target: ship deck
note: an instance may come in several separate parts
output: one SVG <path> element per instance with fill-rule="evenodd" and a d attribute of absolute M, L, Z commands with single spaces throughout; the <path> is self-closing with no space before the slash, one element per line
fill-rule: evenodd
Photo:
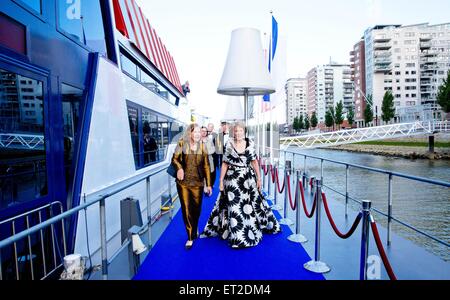
<path fill-rule="evenodd" d="M 186 238 L 179 202 L 174 203 L 173 220 L 166 214 L 152 227 L 153 245 L 152 249 L 141 254 L 142 263 L 135 277 L 129 275 L 127 252 L 122 253 L 109 268 L 109 279 L 162 280 L 339 280 L 359 280 L 361 242 L 361 223 L 349 239 L 341 239 L 334 232 L 322 207 L 321 220 L 320 261 L 325 262 L 332 270 L 322 275 L 305 270 L 303 264 L 315 257 L 315 216 L 310 220 L 301 211 L 300 232 L 309 240 L 301 244 L 290 242 L 287 237 L 295 231 L 295 224 L 290 226 L 282 225 L 282 233 L 275 235 L 265 235 L 260 243 L 255 247 L 235 250 L 229 247 L 226 242 L 217 237 L 197 239 L 191 250 L 185 250 L 184 245 Z M 404 280 L 450 280 L 450 264 L 411 241 L 404 238 L 392 231 L 391 237 L 392 241 L 390 247 L 386 246 L 386 229 L 378 224 L 378 227 L 385 251 L 397 279 Z M 343 203 L 329 199 L 328 204 L 336 224 L 341 231 L 348 231 L 358 212 L 349 206 L 347 220 L 344 214 L 345 208 Z M 216 181 L 211 197 L 204 196 L 198 230 L 202 230 L 218 196 L 218 185 Z M 369 264 L 376 279 L 389 280 L 388 275 L 380 258 L 378 263 Z M 372 234 L 370 234 L 369 255 L 380 257 Z M 305 196 L 309 210 L 312 206 L 311 195 L 307 192 Z M 295 212 L 288 208 L 288 218 L 295 220 Z M 283 212 L 275 211 L 276 218 L 280 219 Z M 96 273 L 91 278 L 100 280 L 101 274 Z M 284 199 L 284 195 L 278 195 L 278 202 Z M 272 201 L 273 197 L 267 196 L 268 202 Z M 377 267 L 381 276 L 376 275 Z"/>

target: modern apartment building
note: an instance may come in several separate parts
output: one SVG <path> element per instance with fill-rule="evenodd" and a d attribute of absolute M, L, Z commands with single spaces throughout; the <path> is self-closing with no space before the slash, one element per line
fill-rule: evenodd
<path fill-rule="evenodd" d="M 308 114 L 311 115 L 315 110 L 319 123 L 324 123 L 326 110 L 330 107 L 335 107 L 338 102 L 342 101 L 344 105 L 344 112 L 346 112 L 350 106 L 353 106 L 353 85 L 351 75 L 351 70 L 350 65 L 344 64 L 331 63 L 327 65 L 318 66 L 309 71 L 307 76 L 308 86 Z"/>
<path fill-rule="evenodd" d="M 429 110 L 433 111 L 432 117 L 439 118 L 441 114 L 436 99 L 438 89 L 450 68 L 450 24 L 429 25 L 428 23 L 407 26 L 393 25 L 380 25 L 367 29 L 364 34 L 365 50 L 366 84 L 366 95 L 373 95 L 373 109 L 378 125 L 382 113 L 381 108 L 383 97 L 387 90 L 391 90 L 395 98 L 394 102 L 396 109 L 396 119 L 400 121 L 403 117 L 401 112 L 408 111 L 404 109 L 412 106 L 416 106 L 417 118 L 424 114 L 423 112 Z"/>
<path fill-rule="evenodd" d="M 285 87 L 286 95 L 286 116 L 287 124 L 292 125 L 295 117 L 302 115 L 304 116 L 307 112 L 307 93 L 308 87 L 306 78 L 291 78 L 287 80 Z"/>
<path fill-rule="evenodd" d="M 364 124 L 364 112 L 366 105 L 366 84 L 365 61 L 365 45 L 364 40 L 362 37 L 361 40 L 354 45 L 353 49 L 350 53 L 351 69 L 351 75 L 353 83 L 354 93 L 354 108 L 355 122 L 358 127 L 362 127 Z"/>

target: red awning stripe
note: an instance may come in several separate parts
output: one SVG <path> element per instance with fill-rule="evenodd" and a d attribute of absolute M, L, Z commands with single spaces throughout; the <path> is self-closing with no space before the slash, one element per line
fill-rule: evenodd
<path fill-rule="evenodd" d="M 151 61 L 150 55 L 148 51 L 147 44 L 146 40 L 144 36 L 141 24 L 142 21 L 140 20 L 139 15 L 136 9 L 136 5 L 134 0 L 130 0 L 132 4 L 133 8 L 133 10 L 136 22 L 139 29 L 140 35 L 142 37 L 142 41 L 144 46 L 147 58 L 149 58 Z"/>
<path fill-rule="evenodd" d="M 170 67 L 172 76 L 174 80 L 175 84 L 177 88 L 178 90 L 179 88 L 179 86 L 178 81 L 176 77 L 174 68 L 173 61 L 172 61 L 170 53 L 168 52 L 167 54 L 168 60 Z"/>
<path fill-rule="evenodd" d="M 170 59 L 170 53 L 168 52 L 166 46 L 165 48 L 167 55 L 169 66 L 171 76 L 172 80 L 172 81 L 176 86 L 176 79 L 174 75 L 173 66 Z"/>
<path fill-rule="evenodd" d="M 145 29 L 145 31 L 149 46 L 152 56 L 151 62 L 159 69 L 159 64 L 158 66 L 157 60 L 154 49 L 154 45 L 153 45 L 151 37 L 149 33 L 149 23 L 148 21 L 143 14 L 141 9 L 139 6 L 139 9 L 141 16 L 143 20 L 143 26 Z"/>
<path fill-rule="evenodd" d="M 119 0 L 113 0 L 113 6 L 115 19 L 116 29 L 124 36 L 128 38 L 129 38 L 129 34 L 127 29 L 123 14 L 122 13 L 122 9 L 121 11 Z"/>
<path fill-rule="evenodd" d="M 136 44 L 139 49 L 141 49 L 141 48 L 138 37 L 137 36 L 136 27 L 135 27 L 131 12 L 129 8 L 128 1 L 129 0 L 124 0 L 128 16 L 131 24 L 135 39 Z"/>
<path fill-rule="evenodd" d="M 168 74 L 166 62 L 164 57 L 162 47 L 162 43 L 160 37 L 156 35 L 156 32 L 155 32 L 157 44 L 158 44 L 158 50 L 160 54 L 161 60 L 163 64 L 163 68 L 162 71 L 164 75 L 165 73 L 166 78 L 169 78 L 167 74 Z"/>
<path fill-rule="evenodd" d="M 175 72 L 175 68 L 171 54 L 169 52 L 169 63 L 170 63 L 172 67 L 172 71 L 176 87 L 179 89 L 180 89 L 180 85 L 179 81 L 176 76 Z"/>
<path fill-rule="evenodd" d="M 152 44 L 155 50 L 155 54 L 158 62 L 157 67 L 162 73 L 162 63 L 159 52 L 158 53 L 158 48 L 155 36 L 156 32 L 155 34 L 154 30 L 151 26 L 148 20 L 147 19 L 147 24 L 149 29 L 152 42 Z"/>
<path fill-rule="evenodd" d="M 175 79 L 174 81 L 171 65 L 170 63 L 169 63 L 167 50 L 165 46 L 166 45 L 163 45 L 163 49 L 165 57 L 167 62 L 168 70 L 168 74 L 170 78 L 171 82 L 175 83 Z"/>
<path fill-rule="evenodd" d="M 138 49 L 147 57 L 166 78 L 169 81 L 183 94 L 182 86 L 181 86 L 175 62 L 155 30 L 150 24 L 149 20 L 146 18 L 141 9 L 134 0 L 121 0 L 124 2 L 127 15 L 129 19 L 129 23 L 126 22 L 124 18 L 124 8 L 118 0 L 113 0 L 117 30 L 133 42 L 134 42 Z M 130 29 L 134 35 L 134 41 L 129 35 Z M 132 26 L 131 28 L 127 28 L 127 24 Z M 140 34 L 138 36 L 138 29 Z"/>
<path fill-rule="evenodd" d="M 181 86 L 181 82 L 179 78 L 178 72 L 176 66 L 176 64 L 172 56 L 172 60 L 174 65 L 175 74 L 177 78 L 177 80 L 179 87 L 181 93 L 183 94 L 183 91 Z"/>

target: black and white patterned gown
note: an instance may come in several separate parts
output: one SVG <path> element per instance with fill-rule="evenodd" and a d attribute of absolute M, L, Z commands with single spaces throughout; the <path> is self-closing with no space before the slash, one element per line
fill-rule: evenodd
<path fill-rule="evenodd" d="M 247 140 L 247 146 L 243 154 L 238 154 L 233 145 L 233 141 L 231 139 L 226 146 L 223 161 L 228 164 L 228 169 L 224 179 L 224 191 L 220 193 L 203 232 L 202 237 L 208 237 L 219 236 L 223 239 L 228 240 L 229 244 L 234 248 L 241 248 L 255 246 L 259 243 L 262 238 L 263 233 L 277 233 L 281 231 L 280 225 L 266 201 L 260 196 L 257 188 L 256 179 L 253 168 L 250 165 L 251 161 L 256 159 L 256 154 L 253 141 Z"/>

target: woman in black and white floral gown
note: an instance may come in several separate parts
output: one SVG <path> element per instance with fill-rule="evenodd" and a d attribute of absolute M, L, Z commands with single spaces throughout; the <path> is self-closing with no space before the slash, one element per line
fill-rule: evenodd
<path fill-rule="evenodd" d="M 201 237 L 208 237 L 219 236 L 223 239 L 227 239 L 231 247 L 236 248 L 241 248 L 255 246 L 259 243 L 262 238 L 263 233 L 277 233 L 281 231 L 280 225 L 267 203 L 260 194 L 261 185 L 259 168 L 254 147 L 254 143 L 245 137 L 245 126 L 241 123 L 236 123 L 233 128 L 234 138 L 229 140 L 226 146 L 221 170 L 220 183 L 220 193 L 210 216 Z"/>

